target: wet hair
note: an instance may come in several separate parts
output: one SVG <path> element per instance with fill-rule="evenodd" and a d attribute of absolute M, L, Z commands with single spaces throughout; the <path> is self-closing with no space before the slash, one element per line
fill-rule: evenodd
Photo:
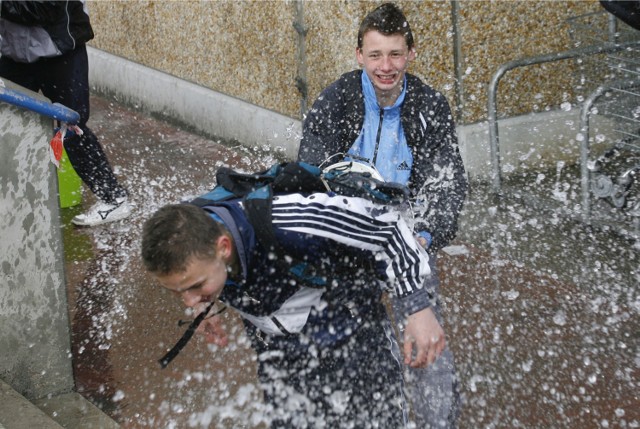
<path fill-rule="evenodd" d="M 358 49 L 362 49 L 363 39 L 366 33 L 373 30 L 377 31 L 385 35 L 391 35 L 400 34 L 404 36 L 407 45 L 410 50 L 414 47 L 414 42 L 412 32 L 409 24 L 405 16 L 399 7 L 392 3 L 385 3 L 370 12 L 361 22 L 358 34 Z"/>
<path fill-rule="evenodd" d="M 216 241 L 223 234 L 224 230 L 220 224 L 216 222 L 201 208 L 188 204 L 174 204 L 162 207 L 149 218 L 143 226 L 141 251 L 142 260 L 146 269 L 155 274 L 166 275 L 185 271 L 194 257 L 200 259 L 214 258 L 216 253 Z"/>

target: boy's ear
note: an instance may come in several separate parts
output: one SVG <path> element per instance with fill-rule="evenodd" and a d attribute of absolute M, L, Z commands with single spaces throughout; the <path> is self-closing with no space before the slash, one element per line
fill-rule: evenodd
<path fill-rule="evenodd" d="M 222 234 L 218 239 L 216 245 L 218 257 L 228 262 L 231 257 L 233 248 L 232 249 L 232 244 L 231 239 L 228 235 Z"/>

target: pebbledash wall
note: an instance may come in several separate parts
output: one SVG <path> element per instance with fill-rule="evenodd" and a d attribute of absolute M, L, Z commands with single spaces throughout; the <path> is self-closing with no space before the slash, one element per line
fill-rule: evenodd
<path fill-rule="evenodd" d="M 343 73 L 356 68 L 355 51 L 358 25 L 366 13 L 383 2 L 377 1 L 237 1 L 158 1 L 112 2 L 90 1 L 88 5 L 96 36 L 90 43 L 92 62 L 91 81 L 99 91 L 111 92 L 145 109 L 177 118 L 206 132 L 223 129 L 223 135 L 249 145 L 265 143 L 281 147 L 289 158 L 295 156 L 302 116 L 323 88 Z M 471 175 L 484 176 L 490 167 L 486 128 L 488 83 L 499 66 L 507 61 L 572 49 L 576 45 L 570 34 L 570 20 L 588 13 L 604 11 L 597 0 L 569 1 L 461 1 L 398 1 L 413 29 L 418 56 L 409 70 L 444 93 L 452 106 L 459 129 L 463 156 Z M 565 156 L 574 157 L 578 109 L 568 112 L 558 109 L 561 104 L 578 104 L 580 95 L 574 92 L 577 77 L 575 59 L 511 70 L 500 82 L 497 101 L 501 118 L 522 117 L 510 123 L 515 127 L 509 133 L 509 120 L 501 125 L 501 144 L 510 144 L 509 135 L 524 141 L 523 135 L 534 129 L 539 140 L 561 147 L 571 147 L 570 151 L 560 151 Z M 194 89 L 199 100 L 184 95 L 185 86 Z M 173 93 L 169 100 L 160 101 L 158 91 Z M 145 81 L 155 73 L 158 82 Z M 147 78 L 135 77 L 143 70 Z M 234 108 L 244 105 L 238 113 Z"/>

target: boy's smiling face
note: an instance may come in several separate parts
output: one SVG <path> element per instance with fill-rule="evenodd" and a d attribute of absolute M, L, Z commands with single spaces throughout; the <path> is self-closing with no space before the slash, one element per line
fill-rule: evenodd
<path fill-rule="evenodd" d="M 409 64 L 415 57 L 415 50 L 408 48 L 405 38 L 402 34 L 385 35 L 375 30 L 371 30 L 365 33 L 362 42 L 362 47 L 356 50 L 357 61 L 364 69 L 372 83 L 379 98 L 393 98 L 393 102 L 401 92 L 406 70 Z"/>

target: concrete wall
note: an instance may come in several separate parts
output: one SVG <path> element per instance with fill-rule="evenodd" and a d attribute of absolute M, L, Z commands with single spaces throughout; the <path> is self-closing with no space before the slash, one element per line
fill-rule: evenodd
<path fill-rule="evenodd" d="M 49 141 L 51 137 L 52 120 L 0 101 L 0 324 L 0 378 L 30 400 L 69 391 L 73 388 L 69 326 L 63 258 L 55 168 L 49 157 Z"/>
<path fill-rule="evenodd" d="M 238 142 L 250 147 L 268 145 L 272 148 L 281 151 L 286 158 L 296 158 L 298 141 L 301 135 L 301 124 L 298 120 L 193 83 L 97 49 L 88 47 L 90 74 L 89 79 L 93 90 L 105 94 L 111 94 L 121 101 L 167 118 L 204 134 Z"/>
<path fill-rule="evenodd" d="M 559 162 L 570 165 L 579 163 L 581 142 L 578 136 L 580 125 L 580 109 L 576 108 L 569 111 L 555 110 L 547 112 L 533 113 L 503 119 L 498 121 L 500 141 L 500 160 L 502 175 L 527 170 L 544 170 L 556 168 Z M 492 165 L 490 149 L 489 132 L 487 122 L 458 126 L 457 129 L 461 153 L 466 171 L 471 178 L 482 181 L 492 180 Z M 614 139 L 616 135 L 614 120 L 601 116 L 591 116 L 590 133 L 592 141 L 594 136 L 600 136 L 599 140 Z M 591 143 L 591 148 L 597 151 L 604 146 Z"/>
<path fill-rule="evenodd" d="M 343 73 L 356 68 L 355 51 L 358 26 L 361 19 L 382 1 L 242 0 L 220 0 L 216 1 L 152 1 L 118 2 L 92 1 L 88 3 L 96 36 L 90 43 L 93 47 L 281 114 L 300 119 L 302 98 L 298 83 L 303 81 L 307 89 L 309 106 L 324 87 Z M 571 1 L 562 0 L 492 1 L 461 0 L 457 1 L 397 1 L 403 9 L 414 32 L 418 57 L 409 69 L 444 93 L 455 109 L 459 124 L 470 124 L 486 119 L 486 86 L 499 65 L 512 60 L 574 48 L 583 35 L 575 31 L 577 18 L 591 12 L 603 11 L 597 0 Z M 508 73 L 501 84 L 498 102 L 505 116 L 516 116 L 534 111 L 541 112 L 578 99 L 576 64 L 574 60 L 529 67 Z M 305 28 L 304 38 L 295 28 Z"/>
<path fill-rule="evenodd" d="M 244 101 L 174 77 L 167 74 L 93 48 L 89 48 L 90 80 L 93 89 L 101 93 L 110 94 L 131 105 L 166 116 L 202 133 L 237 141 L 249 147 L 267 145 L 277 150 L 287 159 L 295 159 L 302 127 L 301 121 Z M 570 164 L 578 161 L 580 144 L 577 140 L 580 109 L 576 107 L 568 110 L 555 110 L 516 116 L 499 120 L 501 160 L 503 171 L 508 172 L 520 168 L 553 168 L 559 160 Z M 488 127 L 486 122 L 457 126 L 461 152 L 467 172 L 471 178 L 479 180 L 491 180 L 491 163 Z M 595 116 L 592 120 L 590 135 L 614 136 L 612 124 L 603 117 Z"/>

